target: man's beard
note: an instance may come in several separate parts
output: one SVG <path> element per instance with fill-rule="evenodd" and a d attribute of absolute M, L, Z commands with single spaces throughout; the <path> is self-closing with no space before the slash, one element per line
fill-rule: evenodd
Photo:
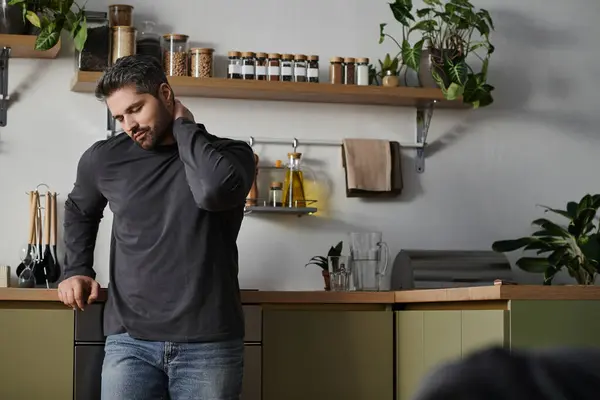
<path fill-rule="evenodd" d="M 145 133 L 144 141 L 141 143 L 136 140 L 134 140 L 139 146 L 146 150 L 152 150 L 162 145 L 164 141 L 168 138 L 170 129 L 172 129 L 172 118 L 166 107 L 161 104 L 155 123 L 154 129 L 148 129 Z"/>

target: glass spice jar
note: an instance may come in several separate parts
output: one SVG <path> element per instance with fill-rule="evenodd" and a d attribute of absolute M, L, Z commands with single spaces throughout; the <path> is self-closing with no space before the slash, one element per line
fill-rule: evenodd
<path fill-rule="evenodd" d="M 343 84 L 343 58 L 339 57 L 334 57 L 330 59 L 330 63 L 329 74 L 331 84 Z"/>
<path fill-rule="evenodd" d="M 136 28 L 129 26 L 115 26 L 111 28 L 112 32 L 112 46 L 111 59 L 113 65 L 119 58 L 136 54 Z"/>
<path fill-rule="evenodd" d="M 307 76 L 308 82 L 314 83 L 318 83 L 319 81 L 319 56 L 316 55 L 312 55 L 308 57 Z"/>
<path fill-rule="evenodd" d="M 282 207 L 283 203 L 283 194 L 282 189 L 283 183 L 281 182 L 271 182 L 269 196 L 269 205 L 275 207 Z"/>
<path fill-rule="evenodd" d="M 355 58 L 349 57 L 348 57 L 344 59 L 344 84 L 349 85 L 354 85 L 355 83 Z"/>
<path fill-rule="evenodd" d="M 267 78 L 267 54 L 262 52 L 258 52 L 257 54 L 256 52 L 255 65 L 255 72 L 256 80 L 266 80 Z"/>
<path fill-rule="evenodd" d="M 356 66 L 357 80 L 357 84 L 363 86 L 369 86 L 369 58 L 358 58 Z"/>
<path fill-rule="evenodd" d="M 214 49 L 210 48 L 191 48 L 190 51 L 190 75 L 197 78 L 208 78 L 213 76 L 213 55 Z"/>
<path fill-rule="evenodd" d="M 188 36 L 183 34 L 177 34 L 173 33 L 163 35 L 163 66 L 166 76 L 188 76 Z"/>
<path fill-rule="evenodd" d="M 292 54 L 283 54 L 282 58 L 281 59 L 281 80 L 283 81 L 287 81 L 291 82 L 293 79 L 293 58 L 294 58 Z"/>
<path fill-rule="evenodd" d="M 228 54 L 229 59 L 228 68 L 228 75 L 227 75 L 229 79 L 241 79 L 242 77 L 241 53 L 237 51 L 230 51 Z"/>
<path fill-rule="evenodd" d="M 268 55 L 268 59 L 267 72 L 269 81 L 279 81 L 281 73 L 281 55 L 278 53 L 271 53 Z"/>
<path fill-rule="evenodd" d="M 142 24 L 143 26 L 137 38 L 136 51 L 137 54 L 147 55 L 154 58 L 162 65 L 163 59 L 163 55 L 160 35 L 154 31 L 156 25 L 154 21 L 144 21 Z"/>
<path fill-rule="evenodd" d="M 87 39 L 81 51 L 75 51 L 77 68 L 81 71 L 93 71 L 100 72 L 105 70 L 108 66 L 111 58 L 110 31 L 108 18 L 106 12 L 101 12 L 85 11 L 84 15 L 86 18 L 88 30 L 87 31 Z"/>
<path fill-rule="evenodd" d="M 307 82 L 307 59 L 306 55 L 300 54 L 296 54 L 294 58 L 294 82 Z"/>
<path fill-rule="evenodd" d="M 255 80 L 255 52 L 243 52 L 241 61 L 242 67 L 242 78 L 245 80 Z"/>

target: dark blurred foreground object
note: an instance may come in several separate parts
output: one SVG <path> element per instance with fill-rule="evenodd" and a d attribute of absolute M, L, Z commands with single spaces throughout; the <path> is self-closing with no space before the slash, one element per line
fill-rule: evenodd
<path fill-rule="evenodd" d="M 534 351 L 510 350 L 499 348 L 493 348 L 478 352 L 460 361 L 449 363 L 437 369 L 425 379 L 413 400 L 570 400 L 600 400 L 600 349 L 588 348 L 541 350 Z"/>

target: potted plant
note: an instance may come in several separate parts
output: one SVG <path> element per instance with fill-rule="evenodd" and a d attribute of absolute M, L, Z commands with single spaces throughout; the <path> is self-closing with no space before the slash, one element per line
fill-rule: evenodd
<path fill-rule="evenodd" d="M 305 267 L 309 265 L 315 265 L 321 268 L 325 284 L 325 290 L 327 291 L 331 290 L 330 279 L 328 264 L 328 257 L 338 257 L 341 255 L 343 246 L 343 241 L 341 241 L 336 245 L 331 247 L 328 252 L 326 256 L 315 256 L 311 258 L 307 264 L 305 264 Z"/>
<path fill-rule="evenodd" d="M 591 195 L 587 194 L 578 202 L 569 202 L 565 210 L 551 208 L 544 206 L 546 212 L 550 212 L 559 215 L 567 220 L 569 224 L 561 225 L 557 224 L 545 218 L 536 219 L 532 224 L 541 228 L 530 236 L 512 240 L 504 240 L 493 242 L 492 249 L 497 252 L 510 252 L 520 249 L 537 251 L 537 255 L 546 255 L 542 257 L 522 257 L 516 262 L 517 266 L 526 271 L 536 273 L 544 273 L 544 285 L 550 285 L 554 277 L 560 270 L 565 269 L 570 276 L 574 278 L 579 285 L 594 285 L 600 270 L 600 224 L 594 224 L 597 211 L 600 206 L 600 195 Z"/>
<path fill-rule="evenodd" d="M 388 37 L 398 45 L 404 64 L 417 72 L 422 85 L 440 87 L 446 99 L 455 100 L 462 96 L 464 102 L 470 104 L 475 108 L 488 106 L 493 103 L 492 92 L 495 88 L 487 82 L 489 61 L 495 47 L 490 43 L 489 37 L 494 28 L 494 23 L 488 11 L 484 9 L 476 10 L 469 0 L 423 0 L 426 6 L 416 10 L 416 18 L 412 12 L 412 0 L 397 0 L 389 4 L 395 19 L 402 25 L 402 44 L 384 31 L 387 24 L 380 24 L 380 44 Z M 421 31 L 421 38 L 412 46 L 409 41 L 410 34 Z M 468 57 L 473 56 L 482 62 L 478 71 Z M 480 38 L 473 37 L 476 32 Z"/>
<path fill-rule="evenodd" d="M 22 7 L 22 11 L 24 16 L 38 31 L 34 47 L 37 50 L 45 51 L 51 49 L 58 43 L 62 30 L 67 31 L 73 40 L 77 51 L 81 51 L 87 39 L 87 24 L 84 12 L 84 8 L 80 6 L 73 0 L 10 0 L 8 4 Z"/>

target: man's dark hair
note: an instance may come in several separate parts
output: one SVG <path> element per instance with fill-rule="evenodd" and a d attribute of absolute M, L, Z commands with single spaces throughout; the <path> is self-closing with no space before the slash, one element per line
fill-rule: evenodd
<path fill-rule="evenodd" d="M 167 78 L 159 62 L 153 57 L 142 55 L 133 55 L 120 58 L 111 66 L 106 70 L 98 82 L 95 91 L 95 96 L 100 100 L 104 100 L 114 92 L 122 88 L 129 86 L 135 86 L 138 93 L 145 94 L 150 94 L 155 97 L 158 97 L 159 86 L 163 83 L 168 83 Z"/>

